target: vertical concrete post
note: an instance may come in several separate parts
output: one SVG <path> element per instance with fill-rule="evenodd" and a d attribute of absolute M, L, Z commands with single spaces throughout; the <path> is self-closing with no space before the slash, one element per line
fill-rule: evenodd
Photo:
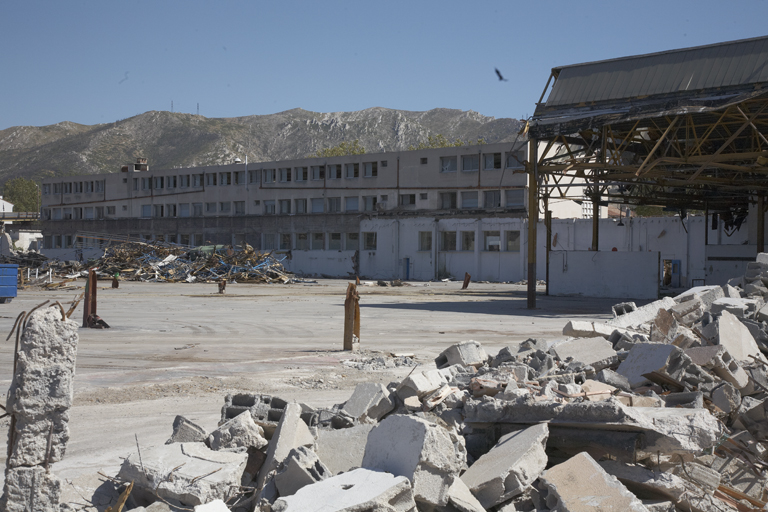
<path fill-rule="evenodd" d="M 84 300 L 83 327 L 89 327 L 88 322 L 88 318 L 92 315 L 97 315 L 97 281 L 95 271 L 91 268 L 87 278 L 84 296 Z"/>
<path fill-rule="evenodd" d="M 764 252 L 765 216 L 764 199 L 764 195 L 759 195 L 757 199 L 757 253 L 760 253 Z"/>
<path fill-rule="evenodd" d="M 599 243 L 599 231 L 600 209 L 599 205 L 600 197 L 599 193 L 593 196 L 592 200 L 593 204 L 592 227 L 592 251 L 598 251 Z M 596 179 L 595 183 L 595 187 L 599 187 L 599 183 Z"/>
<path fill-rule="evenodd" d="M 538 166 L 537 147 L 538 141 L 532 138 L 529 142 L 529 151 L 527 167 L 528 175 L 528 259 L 527 286 L 527 305 L 528 309 L 536 309 L 536 262 L 537 229 L 538 219 Z"/>
<path fill-rule="evenodd" d="M 359 341 L 360 337 L 360 322 L 359 299 L 359 295 L 356 289 L 356 284 L 350 282 L 348 285 L 344 307 L 345 312 L 344 323 L 343 350 L 354 351 L 354 337 L 356 336 Z"/>

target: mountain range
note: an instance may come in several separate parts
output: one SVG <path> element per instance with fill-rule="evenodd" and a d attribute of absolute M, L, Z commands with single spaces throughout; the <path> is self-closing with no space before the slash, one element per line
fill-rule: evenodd
<path fill-rule="evenodd" d="M 511 142 L 517 138 L 523 122 L 515 119 L 486 117 L 476 112 L 441 108 L 418 112 L 375 107 L 355 112 L 318 113 L 296 108 L 280 113 L 229 118 L 209 118 L 192 114 L 152 111 L 112 123 L 89 125 L 66 122 L 41 127 L 18 126 L 0 130 L 0 183 L 19 176 L 37 180 L 54 175 L 93 174 L 119 172 L 121 165 L 134 162 L 137 157 L 148 157 L 150 168 L 160 169 L 212 165 L 231 163 L 237 158 L 251 162 L 277 160 L 310 156 L 321 149 L 356 140 L 368 153 L 403 150 L 427 141 L 428 136 L 441 134 L 452 141 L 456 139 L 473 142 L 483 138 L 486 143 Z"/>

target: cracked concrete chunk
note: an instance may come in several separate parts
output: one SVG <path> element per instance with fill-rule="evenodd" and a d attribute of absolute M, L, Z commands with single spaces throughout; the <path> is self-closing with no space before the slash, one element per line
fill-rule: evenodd
<path fill-rule="evenodd" d="M 659 371 L 665 368 L 676 353 L 680 352 L 680 349 L 672 345 L 656 343 L 643 343 L 634 345 L 630 351 L 628 356 L 618 367 L 617 373 L 626 377 L 633 388 L 638 387 L 649 381 L 642 375 L 655 371 Z"/>
<path fill-rule="evenodd" d="M 271 477 L 292 450 L 301 446 L 313 447 L 315 441 L 307 426 L 301 418 L 302 409 L 301 405 L 295 402 L 287 404 L 269 444 L 265 461 L 259 471 L 257 482 L 257 487 L 262 488 L 269 477 Z"/>
<path fill-rule="evenodd" d="M 173 425 L 173 432 L 171 436 L 166 442 L 165 444 L 169 444 L 183 442 L 204 442 L 208 437 L 208 433 L 201 427 L 181 415 L 177 415 L 174 420 Z"/>
<path fill-rule="evenodd" d="M 362 465 L 367 437 L 374 425 L 366 424 L 344 429 L 330 430 L 319 430 L 318 434 L 316 451 L 320 459 L 334 475 L 341 472 L 345 472 Z"/>
<path fill-rule="evenodd" d="M 240 447 L 260 449 L 267 446 L 268 442 L 264 437 L 264 432 L 262 428 L 254 422 L 251 414 L 246 411 L 231 419 L 212 432 L 208 438 L 208 443 L 212 450 L 217 450 Z"/>
<path fill-rule="evenodd" d="M 390 392 L 382 383 L 364 382 L 357 385 L 352 395 L 342 408 L 342 412 L 361 422 L 377 422 L 385 415 L 394 409 L 394 404 L 390 398 Z"/>
<path fill-rule="evenodd" d="M 359 468 L 304 487 L 292 496 L 278 498 L 272 507 L 272 512 L 416 512 L 416 506 L 410 484 L 407 478 L 383 472 Z"/>
<path fill-rule="evenodd" d="M 590 338 L 578 338 L 560 343 L 549 350 L 556 355 L 560 361 L 565 361 L 570 358 L 584 365 L 588 365 L 593 367 L 595 371 L 599 371 L 619 361 L 618 357 L 610 342 L 600 337 L 594 337 Z"/>
<path fill-rule="evenodd" d="M 546 503 L 550 510 L 561 512 L 614 511 L 619 512 L 647 512 L 646 508 L 639 499 L 626 488 L 619 480 L 605 472 L 595 460 L 584 451 L 566 461 L 547 470 L 540 476 L 540 488 L 547 489 Z"/>
<path fill-rule="evenodd" d="M 490 451 L 479 458 L 461 477 L 484 508 L 492 507 L 523 493 L 526 487 L 532 483 L 546 467 L 547 459 L 545 447 L 549 432 L 547 425 L 543 423 L 503 436 Z"/>
<path fill-rule="evenodd" d="M 47 473 L 43 466 L 34 467 L 19 467 L 6 469 L 4 494 L 0 505 L 5 512 L 60 512 L 61 481 L 55 475 Z"/>
<path fill-rule="evenodd" d="M 388 472 L 398 476 L 404 476 L 412 481 L 415 500 L 434 506 L 445 506 L 448 502 L 448 493 L 453 477 L 458 475 L 465 463 L 466 454 L 455 447 L 449 431 L 442 427 L 417 417 L 400 415 L 394 415 L 386 418 L 369 433 L 363 461 L 363 467 L 373 470 Z"/>
<path fill-rule="evenodd" d="M 751 361 L 751 356 L 757 357 L 764 361 L 766 361 L 749 329 L 734 315 L 724 310 L 717 322 L 717 341 L 719 345 L 724 346 L 731 356 L 738 361 Z"/>
<path fill-rule="evenodd" d="M 275 476 L 274 481 L 280 496 L 288 496 L 294 494 L 303 487 L 328 478 L 332 476 L 330 470 L 323 464 L 315 453 L 308 448 L 302 446 L 291 451 L 286 459 L 283 463 Z"/>
<path fill-rule="evenodd" d="M 488 355 L 479 342 L 473 340 L 469 340 L 458 344 L 452 345 L 441 353 L 435 360 L 436 365 L 438 369 L 444 368 L 455 364 L 459 364 L 463 366 L 469 366 L 480 367 L 488 361 Z"/>

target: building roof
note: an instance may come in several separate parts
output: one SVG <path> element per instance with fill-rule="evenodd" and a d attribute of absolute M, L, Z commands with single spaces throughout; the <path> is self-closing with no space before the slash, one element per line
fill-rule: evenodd
<path fill-rule="evenodd" d="M 546 107 L 553 107 L 615 100 L 747 85 L 768 81 L 768 36 L 696 47 L 552 68 L 556 81 L 546 103 Z"/>

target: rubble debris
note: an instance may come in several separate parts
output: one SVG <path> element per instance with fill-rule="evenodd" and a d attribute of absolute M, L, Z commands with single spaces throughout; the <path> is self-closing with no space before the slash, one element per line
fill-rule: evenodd
<path fill-rule="evenodd" d="M 349 428 L 328 430 L 329 429 L 319 429 L 317 437 L 317 453 L 319 457 L 334 475 L 362 466 L 363 457 L 368 435 L 373 427 L 373 424 L 361 424 Z"/>
<path fill-rule="evenodd" d="M 248 448 L 260 449 L 267 446 L 268 442 L 263 435 L 264 431 L 260 426 L 255 423 L 249 411 L 245 411 L 221 425 L 218 429 L 214 430 L 207 439 L 207 443 L 211 449 L 216 450 L 241 447 Z"/>
<path fill-rule="evenodd" d="M 370 511 L 416 512 L 416 505 L 409 480 L 402 476 L 395 476 L 389 473 L 359 468 L 349 472 L 338 475 L 304 487 L 291 496 L 279 498 L 272 506 L 272 512 L 301 512 Z"/>
<path fill-rule="evenodd" d="M 442 352 L 435 360 L 437 368 L 440 369 L 457 364 L 464 366 L 472 366 L 476 368 L 485 364 L 488 360 L 488 356 L 480 343 L 473 340 L 463 342 L 453 345 Z"/>
<path fill-rule="evenodd" d="M 617 373 L 627 378 L 632 388 L 635 388 L 649 382 L 645 375 L 657 371 L 662 371 L 667 368 L 671 361 L 675 356 L 679 357 L 682 352 L 677 346 L 658 343 L 643 343 L 634 345 L 630 351 L 628 356 L 618 367 Z"/>
<path fill-rule="evenodd" d="M 295 493 L 303 487 L 333 476 L 329 469 L 322 463 L 314 451 L 304 446 L 301 446 L 292 450 L 281 464 L 274 478 L 276 488 L 281 496 L 289 496 Z"/>
<path fill-rule="evenodd" d="M 390 397 L 390 392 L 383 384 L 367 382 L 358 384 L 355 389 L 354 393 L 341 409 L 342 412 L 362 423 L 370 422 L 376 422 L 385 415 L 393 410 L 395 406 Z"/>
<path fill-rule="evenodd" d="M 314 446 L 315 441 L 307 426 L 301 418 L 302 408 L 298 403 L 292 402 L 287 404 L 274 433 L 269 442 L 266 458 L 258 474 L 256 483 L 258 487 L 262 488 L 267 480 L 272 477 L 293 449 L 303 446 L 310 447 Z"/>
<path fill-rule="evenodd" d="M 183 442 L 204 442 L 208 437 L 208 433 L 201 427 L 192 422 L 181 415 L 177 415 L 174 420 L 173 425 L 173 432 L 171 436 L 166 442 L 165 444 L 169 444 Z"/>
<path fill-rule="evenodd" d="M 552 347 L 551 351 L 562 361 L 566 362 L 570 360 L 574 362 L 575 367 L 592 366 L 596 372 L 618 363 L 618 356 L 611 343 L 600 337 L 593 337 L 591 338 L 578 338 L 559 343 Z"/>

